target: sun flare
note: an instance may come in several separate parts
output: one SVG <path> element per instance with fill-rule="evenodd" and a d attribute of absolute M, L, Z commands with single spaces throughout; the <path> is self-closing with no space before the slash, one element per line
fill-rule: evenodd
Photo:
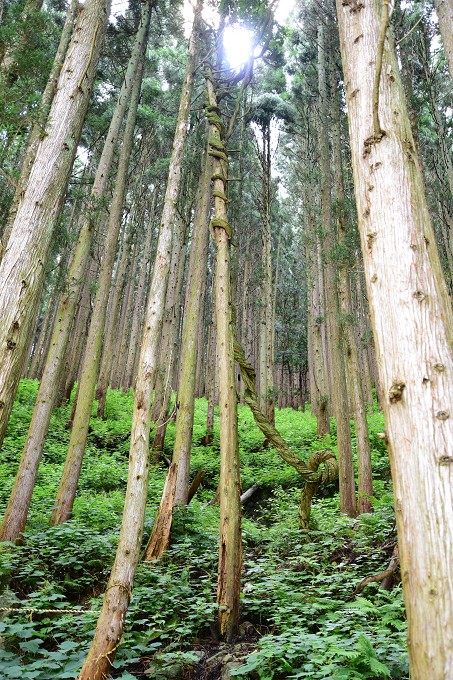
<path fill-rule="evenodd" d="M 239 25 L 230 25 L 225 28 L 223 41 L 225 52 L 225 56 L 228 63 L 232 68 L 239 68 L 248 61 L 253 51 L 253 34 L 251 30 Z"/>

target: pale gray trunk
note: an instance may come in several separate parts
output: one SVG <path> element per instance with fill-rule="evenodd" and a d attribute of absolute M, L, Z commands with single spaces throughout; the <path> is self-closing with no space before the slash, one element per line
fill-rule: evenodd
<path fill-rule="evenodd" d="M 150 14 L 149 6 L 145 5 L 145 12 L 147 21 L 142 23 L 140 34 L 141 55 L 137 66 L 118 164 L 118 168 L 106 236 L 89 329 L 79 380 L 79 392 L 66 459 L 52 514 L 52 524 L 60 524 L 70 519 L 77 489 L 88 432 L 95 389 L 100 365 L 108 300 L 115 257 L 118 247 L 118 239 L 120 231 L 123 206 L 127 186 L 129 163 L 134 140 L 135 122 L 140 95 Z"/>
<path fill-rule="evenodd" d="M 337 6 L 347 102 L 357 208 L 368 294 L 375 340 L 387 441 L 392 471 L 403 590 L 407 612 L 410 667 L 412 680 L 442 680 L 453 677 L 453 576 L 451 568 L 453 545 L 453 498 L 451 490 L 453 423 L 451 408 L 453 401 L 453 316 L 439 260 L 403 94 L 391 37 L 385 38 L 385 26 L 374 4 L 344 4 L 339 0 Z M 378 92 L 379 96 L 373 107 L 371 94 L 375 83 L 378 44 L 382 46 L 383 63 Z M 379 120 L 378 130 L 375 124 L 376 114 Z"/>
<path fill-rule="evenodd" d="M 148 490 L 150 419 L 153 388 L 158 357 L 158 339 L 161 332 L 171 255 L 172 230 L 174 222 L 181 175 L 183 153 L 186 139 L 197 48 L 197 36 L 193 30 L 189 44 L 188 59 L 171 158 L 153 275 L 151 283 L 139 361 L 139 367 L 135 392 L 133 419 L 132 423 L 128 480 L 121 528 L 116 556 L 104 597 L 103 606 L 97 624 L 95 636 L 78 680 L 99 680 L 110 672 L 111 663 L 123 634 L 124 620 L 130 599 L 133 580 L 140 553 L 145 510 Z M 197 11 L 201 13 L 202 2 L 198 0 Z"/>
<path fill-rule="evenodd" d="M 110 0 L 88 0 L 80 9 L 71 42 L 59 77 L 57 89 L 48 118 L 49 123 L 47 133 L 40 141 L 29 177 L 29 181 L 18 206 L 7 247 L 0 264 L 0 315 L 2 322 L 0 329 L 0 446 L 3 440 L 29 342 L 29 335 L 35 320 L 54 228 L 59 215 L 80 136 L 96 71 L 110 8 Z"/>
<path fill-rule="evenodd" d="M 124 386 L 127 390 L 132 386 L 134 378 L 134 369 L 136 361 L 137 349 L 142 319 L 144 315 L 144 309 L 146 306 L 146 296 L 147 292 L 146 285 L 151 258 L 151 249 L 153 237 L 153 221 L 154 211 L 151 209 L 151 218 L 148 224 L 146 233 L 140 272 L 137 286 L 137 290 L 132 319 L 131 331 L 128 352 L 124 377 Z M 157 192 L 156 190 L 153 199 L 154 206 L 157 198 Z"/>
<path fill-rule="evenodd" d="M 436 9 L 443 46 L 449 69 L 451 79 L 453 83 L 453 0 L 434 0 L 434 5 Z"/>
<path fill-rule="evenodd" d="M 199 322 L 202 316 L 207 265 L 209 231 L 208 226 L 210 203 L 211 157 L 206 154 L 200 178 L 191 246 L 181 345 L 181 363 L 180 382 L 178 392 L 178 406 L 175 433 L 173 460 L 178 467 L 175 497 L 175 503 L 186 504 L 188 491 L 189 471 L 195 401 L 195 384 L 198 348 Z"/>
<path fill-rule="evenodd" d="M 343 349 L 341 343 L 339 306 L 335 266 L 331 255 L 334 249 L 335 243 L 332 226 L 331 201 L 331 186 L 329 152 L 329 141 L 327 136 L 328 122 L 328 100 L 326 74 L 326 51 L 325 26 L 320 23 L 318 31 L 318 68 L 320 103 L 320 116 L 319 137 L 321 176 L 321 206 L 322 224 L 325 235 L 324 246 L 325 264 L 325 285 L 327 328 L 332 371 L 331 387 L 332 391 L 332 410 L 336 421 L 337 431 L 337 442 L 339 474 L 340 510 L 350 516 L 356 515 L 356 506 L 355 487 L 349 417 L 349 409 Z"/>
<path fill-rule="evenodd" d="M 30 174 L 42 136 L 42 132 L 46 125 L 57 87 L 58 81 L 73 32 L 77 8 L 77 0 L 71 0 L 59 44 L 51 71 L 40 104 L 38 116 L 31 129 L 24 159 L 22 163 L 21 172 L 17 185 L 12 205 L 9 212 L 7 224 L 0 243 L 0 260 L 3 252 L 7 245 L 18 206 L 22 195 L 26 189 Z"/>

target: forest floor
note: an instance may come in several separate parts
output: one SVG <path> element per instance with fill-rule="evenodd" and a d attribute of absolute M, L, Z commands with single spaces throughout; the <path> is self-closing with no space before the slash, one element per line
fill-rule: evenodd
<path fill-rule="evenodd" d="M 122 644 L 112 668 L 112 677 L 122 680 L 173 678 L 183 680 L 224 680 L 233 677 L 268 680 L 286 678 L 372 680 L 409 677 L 403 599 L 398 582 L 389 592 L 373 582 L 360 593 L 354 592 L 364 577 L 379 573 L 388 566 L 396 538 L 388 457 L 382 440 L 376 435 L 383 430 L 383 417 L 377 410 L 369 414 L 374 480 L 373 512 L 352 520 L 339 514 L 338 490 L 331 484 L 313 502 L 311 531 L 307 537 L 298 530 L 297 508 L 302 482 L 294 469 L 286 465 L 272 448 L 263 448 L 263 439 L 246 407 L 239 406 L 239 428 L 243 491 L 258 482 L 259 489 L 244 507 L 241 626 L 238 638 L 232 646 L 218 640 L 216 632 L 216 582 L 219 509 L 207 504 L 217 489 L 219 461 L 218 415 L 212 446 L 201 446 L 206 420 L 207 401 L 199 399 L 196 408 L 191 473 L 204 469 L 204 481 L 190 505 L 175 512 L 171 548 L 158 563 L 139 565 Z M 34 494 L 27 528 L 22 546 L 3 545 L 0 554 L 0 579 L 4 586 L 0 598 L 0 677 L 40 680 L 76 677 L 90 644 L 114 554 L 120 525 L 127 474 L 128 446 L 133 401 L 132 394 L 109 391 L 104 422 L 93 416 L 73 519 L 57 528 L 48 524 L 67 448 L 69 404 L 55 410 Z M 38 383 L 22 381 L 0 458 L 0 513 L 6 507 L 31 416 Z M 276 424 L 285 438 L 304 460 L 316 449 L 335 447 L 335 427 L 329 437 L 318 438 L 312 413 L 285 409 L 276 413 Z M 151 466 L 144 542 L 149 536 L 166 475 L 166 462 Z M 171 458 L 175 424 L 169 424 L 164 457 Z"/>

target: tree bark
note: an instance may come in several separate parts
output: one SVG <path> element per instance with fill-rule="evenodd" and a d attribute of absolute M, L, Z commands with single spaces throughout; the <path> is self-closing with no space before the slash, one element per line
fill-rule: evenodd
<path fill-rule="evenodd" d="M 4 231 L 0 245 L 0 261 L 4 249 L 7 245 L 19 203 L 28 183 L 29 177 L 43 133 L 46 126 L 51 105 L 55 95 L 61 70 L 68 50 L 74 27 L 77 5 L 76 0 L 71 0 L 59 44 L 51 71 L 41 100 L 37 119 L 34 123 L 30 132 L 27 147 L 15 193 L 8 217 L 8 222 Z M 42 0 L 38 4 L 42 5 Z"/>
<path fill-rule="evenodd" d="M 24 529 L 36 477 L 60 377 L 82 282 L 86 276 L 86 266 L 89 256 L 93 227 L 90 219 L 83 224 L 74 256 L 69 271 L 67 288 L 61 300 L 46 362 L 26 442 L 12 492 L 0 530 L 0 540 L 15 540 Z M 118 105 L 108 133 L 92 190 L 92 199 L 104 194 L 115 145 L 121 123 L 130 94 L 129 85 L 132 86 L 134 73 L 140 53 L 138 44 L 130 60 L 126 77 L 127 85 L 123 86 Z M 6 260 L 6 255 L 0 266 L 0 270 Z M 19 206 L 18 219 L 23 206 Z M 68 53 L 68 59 L 71 54 L 71 49 Z M 95 32 L 92 38 L 96 38 Z"/>
<path fill-rule="evenodd" d="M 343 259 L 339 267 L 339 293 L 340 307 L 343 319 L 343 346 L 345 347 L 348 372 L 348 389 L 355 423 L 358 469 L 358 513 L 372 512 L 370 497 L 373 493 L 371 455 L 367 416 L 363 395 L 357 339 L 353 322 L 354 316 L 351 295 L 351 286 L 347 259 Z M 340 108 L 337 91 L 337 83 L 333 69 L 331 69 L 332 91 L 331 104 L 332 122 L 332 147 L 334 183 L 336 204 L 338 243 L 343 249 L 347 248 L 346 217 L 344 210 L 345 196 L 342 167 L 341 144 L 341 131 Z"/>
<path fill-rule="evenodd" d="M 320 24 L 318 32 L 318 70 L 320 102 L 320 116 L 319 137 L 321 176 L 321 212 L 323 229 L 325 234 L 323 248 L 325 259 L 325 284 L 327 328 L 332 371 L 331 387 L 332 391 L 332 410 L 336 421 L 339 476 L 340 502 L 340 511 L 354 517 L 356 512 L 355 486 L 349 416 L 349 409 L 343 349 L 341 344 L 339 302 L 335 266 L 332 258 L 335 242 L 333 231 L 331 205 L 331 186 L 329 152 L 329 141 L 327 136 L 328 122 L 328 99 L 326 73 L 326 51 L 325 26 Z"/>
<path fill-rule="evenodd" d="M 337 8 L 346 91 L 356 199 L 368 295 L 375 341 L 387 440 L 393 479 L 402 580 L 408 623 L 409 658 L 413 680 L 443 680 L 453 676 L 453 575 L 450 567 L 453 542 L 453 500 L 451 490 L 453 423 L 451 408 L 453 400 L 453 317 L 433 234 L 391 37 L 385 38 L 385 26 L 374 4 L 338 1 Z M 382 49 L 383 64 L 377 99 L 371 97 L 376 81 L 376 63 L 381 55 L 378 50 Z M 380 122 L 376 129 L 376 114 Z"/>
<path fill-rule="evenodd" d="M 100 365 L 109 292 L 120 230 L 124 199 L 126 193 L 130 158 L 134 140 L 135 126 L 144 66 L 144 62 L 151 11 L 149 5 L 145 5 L 141 26 L 137 37 L 141 51 L 135 74 L 129 107 L 118 164 L 117 174 L 108 224 L 103 254 L 84 355 L 82 363 L 78 387 L 79 392 L 66 459 L 52 514 L 51 524 L 55 525 L 60 524 L 70 519 L 79 479 L 88 433 L 93 401 Z"/>
<path fill-rule="evenodd" d="M 453 82 L 453 0 L 434 0 L 434 4 L 438 17 L 441 36 L 445 54 L 447 61 L 452 82 Z"/>
<path fill-rule="evenodd" d="M 181 305 L 182 288 L 186 256 L 186 234 L 188 225 L 181 217 L 177 215 L 175 225 L 172 249 L 172 255 L 161 339 L 159 358 L 159 366 L 157 372 L 155 386 L 155 395 L 152 416 L 156 429 L 152 444 L 152 448 L 155 453 L 155 460 L 157 461 L 164 447 L 171 393 L 176 387 L 174 377 L 174 368 L 177 363 L 177 348 L 179 325 L 179 312 Z"/>
<path fill-rule="evenodd" d="M 211 223 L 216 250 L 215 301 L 217 332 L 217 351 L 219 379 L 220 437 L 220 538 L 217 601 L 219 608 L 219 619 L 220 633 L 230 642 L 237 632 L 240 612 L 240 584 L 242 557 L 241 535 L 240 474 L 238 439 L 237 406 L 233 346 L 230 267 L 230 246 L 231 230 L 227 221 L 227 184 L 228 164 L 223 123 L 220 119 L 215 86 L 212 76 L 207 74 L 207 99 L 206 114 L 210 125 L 209 152 L 213 157 L 213 173 L 214 218 Z"/>
<path fill-rule="evenodd" d="M 188 275 L 186 301 L 184 312 L 180 359 L 181 363 L 180 380 L 178 392 L 178 404 L 174 444 L 173 461 L 178 465 L 178 473 L 175 499 L 175 503 L 184 505 L 188 502 L 187 498 L 195 400 L 195 384 L 197 361 L 199 320 L 202 314 L 205 297 L 201 294 L 205 287 L 203 282 L 206 277 L 209 233 L 208 226 L 210 203 L 211 157 L 206 154 L 200 178 L 193 230 Z"/>
<path fill-rule="evenodd" d="M 186 139 L 194 74 L 197 35 L 193 31 L 189 43 L 188 59 L 171 158 L 154 268 L 146 313 L 135 394 L 131 438 L 128 480 L 120 534 L 116 556 L 106 590 L 93 641 L 78 680 L 99 680 L 109 674 L 112 660 L 122 637 L 125 617 L 131 595 L 132 585 L 140 553 L 148 488 L 149 458 L 149 438 L 152 395 L 158 355 L 158 339 L 161 331 L 170 263 L 172 232 L 180 183 L 183 154 Z M 198 0 L 197 8 L 201 15 L 202 0 Z"/>
<path fill-rule="evenodd" d="M 0 446 L 3 439 L 16 392 L 25 353 L 28 348 L 30 332 L 34 325 L 54 228 L 59 215 L 80 136 L 96 71 L 110 8 L 110 0 L 88 0 L 80 9 L 71 42 L 59 77 L 57 89 L 49 114 L 47 134 L 40 140 L 27 185 L 16 213 L 7 247 L 0 264 L 0 316 L 2 320 L 0 332 Z"/>

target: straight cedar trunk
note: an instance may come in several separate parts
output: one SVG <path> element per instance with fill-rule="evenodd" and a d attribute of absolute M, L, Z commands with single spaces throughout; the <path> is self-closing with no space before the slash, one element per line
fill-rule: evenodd
<path fill-rule="evenodd" d="M 128 231 L 124 238 L 116 273 L 114 286 L 110 291 L 110 297 L 107 309 L 107 320 L 104 335 L 104 344 L 102 350 L 101 366 L 99 372 L 99 377 L 97 382 L 95 398 L 98 402 L 97 413 L 98 418 L 104 418 L 105 406 L 112 368 L 114 364 L 119 334 L 119 324 L 121 305 L 128 275 L 128 265 L 131 265 L 130 274 L 133 274 L 131 260 L 134 256 L 135 250 L 131 243 L 133 238 L 138 239 L 130 223 L 126 227 Z"/>
<path fill-rule="evenodd" d="M 206 359 L 207 337 L 207 330 L 205 320 L 206 297 L 207 283 L 207 274 L 203 279 L 203 286 L 200 294 L 202 295 L 203 300 L 203 304 L 199 319 L 199 325 L 197 334 L 198 338 L 197 360 L 195 386 L 195 398 L 200 398 L 204 396 L 205 392 L 205 375 Z M 178 379 L 178 386 L 180 383 L 180 379 Z"/>
<path fill-rule="evenodd" d="M 346 321 L 343 325 L 343 345 L 345 349 L 348 373 L 348 390 L 352 408 L 352 412 L 355 424 L 358 473 L 358 513 L 372 512 L 372 506 L 370 498 L 373 494 L 371 452 L 366 407 L 363 394 L 357 338 L 354 325 L 350 320 L 354 315 L 351 292 L 348 262 L 345 258 L 339 265 L 338 278 L 338 283 L 341 313 Z M 337 82 L 332 60 L 330 61 L 331 83 L 332 157 L 338 233 L 338 243 L 343 250 L 347 248 L 346 229 L 347 225 L 344 210 L 345 196 L 342 165 L 340 106 L 337 91 Z"/>
<path fill-rule="evenodd" d="M 210 204 L 210 186 L 211 180 L 210 157 L 206 155 L 206 160 L 203 164 L 198 190 L 191 249 L 181 347 L 181 372 L 177 400 L 178 404 L 172 465 L 169 470 L 160 505 L 146 552 L 145 560 L 154 560 L 161 556 L 169 544 L 174 504 L 186 505 L 188 501 L 190 454 L 191 450 L 195 394 L 195 378 L 197 359 L 199 317 L 204 302 L 199 292 L 202 287 L 202 279 L 206 276 L 208 245 L 208 233 L 207 223 Z"/>
<path fill-rule="evenodd" d="M 102 351 L 101 364 L 96 389 L 95 398 L 98 402 L 97 411 L 97 417 L 104 419 L 104 415 L 107 392 L 113 362 L 113 358 L 118 336 L 117 331 L 121 301 L 125 283 L 128 263 L 130 254 L 131 240 L 132 233 L 130 224 L 126 224 L 126 233 L 120 255 L 115 278 L 114 283 L 110 291 L 110 297 L 107 310 L 106 323 L 104 334 L 104 342 Z"/>
<path fill-rule="evenodd" d="M 453 0 L 434 0 L 434 4 L 437 14 L 439 23 L 439 27 L 442 39 L 443 46 L 449 69 L 451 79 L 453 83 Z"/>
<path fill-rule="evenodd" d="M 380 18 L 374 3 L 356 4 L 339 0 L 337 7 L 346 91 L 356 199 L 369 303 L 375 340 L 381 392 L 393 481 L 403 590 L 407 614 L 410 667 L 412 680 L 443 680 L 453 677 L 453 574 L 451 568 L 453 537 L 453 500 L 451 488 L 453 425 L 453 314 L 442 273 L 425 197 L 391 37 L 385 39 L 385 13 Z M 381 53 L 383 57 L 381 74 L 375 70 Z"/>
<path fill-rule="evenodd" d="M 144 31 L 140 33 L 142 50 L 136 71 L 118 164 L 118 168 L 102 258 L 87 340 L 79 378 L 77 406 L 74 414 L 66 459 L 52 514 L 51 524 L 55 525 L 60 524 L 70 519 L 78 485 L 88 432 L 97 378 L 99 373 L 108 301 L 114 263 L 118 245 L 124 199 L 126 194 L 130 157 L 133 146 L 135 126 L 143 73 L 150 14 L 149 5 L 145 5 L 145 13 L 148 20 L 142 24 Z"/>
<path fill-rule="evenodd" d="M 264 210 L 263 239 L 263 256 L 264 274 L 263 297 L 265 320 L 265 341 L 263 348 L 265 352 L 265 373 L 266 377 L 265 410 L 267 417 L 271 423 L 275 423 L 275 409 L 273 375 L 274 361 L 273 341 L 274 333 L 272 270 L 272 262 L 271 251 L 272 247 L 271 220 L 272 201 L 271 192 L 271 136 L 270 125 L 266 125 L 263 135 L 264 184 L 263 189 Z"/>
<path fill-rule="evenodd" d="M 366 295 L 366 287 L 363 273 L 360 271 L 355 274 L 355 280 L 350 282 L 354 285 L 354 290 L 352 290 L 355 307 L 358 315 L 358 326 L 357 337 L 361 369 L 364 398 L 367 405 L 372 408 L 373 406 L 373 380 L 370 363 L 370 356 L 374 354 L 374 346 L 370 346 L 369 337 L 369 333 L 371 333 L 369 316 L 369 312 Z M 363 256 L 360 252 L 360 262 Z"/>
<path fill-rule="evenodd" d="M 117 343 L 114 354 L 114 373 L 112 376 L 112 386 L 117 389 L 122 388 L 125 390 L 124 376 L 128 350 L 129 338 L 129 323 L 132 312 L 132 301 L 134 293 L 135 281 L 135 276 L 137 264 L 136 254 L 138 246 L 136 239 L 131 250 L 130 255 L 129 269 L 127 275 L 127 283 L 124 290 L 122 302 L 120 318 L 118 328 L 117 337 L 121 339 L 121 343 Z"/>
<path fill-rule="evenodd" d="M 128 480 L 122 522 L 116 556 L 104 596 L 103 606 L 99 616 L 93 641 L 78 680 L 98 680 L 108 677 L 114 655 L 123 635 L 124 621 L 131 595 L 133 581 L 140 553 L 148 488 L 149 458 L 149 437 L 152 399 L 158 354 L 158 342 L 162 326 L 171 255 L 172 232 L 181 180 L 182 163 L 190 111 L 190 104 L 197 52 L 198 31 L 193 29 L 189 43 L 188 58 L 170 164 L 154 267 L 145 319 L 135 392 L 130 448 Z M 201 16 L 202 0 L 198 0 L 195 12 L 194 27 L 199 25 L 195 18 Z"/>
<path fill-rule="evenodd" d="M 247 229 L 245 236 L 245 240 L 242 265 L 241 269 L 242 273 L 241 279 L 241 305 L 240 328 L 240 340 L 245 348 L 247 345 L 247 333 L 248 311 L 248 306 L 250 303 L 250 293 L 249 289 L 250 285 L 250 274 L 251 267 L 249 249 L 250 251 L 250 231 Z M 238 372 L 239 388 L 239 394 L 240 402 L 244 404 L 244 399 L 245 385 L 240 376 L 240 372 Z"/>
<path fill-rule="evenodd" d="M 39 112 L 36 120 L 33 125 L 29 135 L 26 152 L 22 164 L 20 176 L 18 180 L 12 205 L 9 212 L 7 224 L 0 245 L 0 260 L 3 250 L 6 248 L 19 203 L 26 188 L 30 174 L 42 136 L 42 131 L 46 126 L 51 106 L 57 89 L 58 81 L 73 32 L 75 21 L 77 6 L 76 0 L 71 0 L 58 47 L 51 70 L 39 107 Z"/>
<path fill-rule="evenodd" d="M 321 214 L 323 230 L 325 234 L 323 248 L 325 259 L 325 288 L 328 341 L 331 360 L 332 376 L 331 382 L 332 408 L 336 423 L 339 476 L 340 510 L 350 516 L 356 516 L 356 505 L 354 471 L 353 464 L 346 377 L 343 350 L 341 344 L 339 301 L 335 267 L 332 256 L 336 241 L 333 231 L 331 204 L 331 187 L 329 153 L 329 141 L 327 136 L 328 122 L 328 101 L 326 71 L 326 51 L 325 26 L 320 23 L 318 33 L 318 69 L 320 104 L 320 113 L 319 140 L 321 175 Z"/>
<path fill-rule="evenodd" d="M 58 85 L 48 118 L 47 133 L 40 141 L 26 187 L 19 203 L 6 250 L 0 263 L 0 317 L 2 321 L 0 328 L 0 446 L 2 444 L 24 362 L 36 316 L 55 224 L 59 216 L 88 105 L 110 9 L 110 0 L 88 0 L 80 9 L 73 35 L 58 81 Z"/>
<path fill-rule="evenodd" d="M 209 124 L 209 154 L 213 156 L 213 175 L 214 217 L 211 223 L 216 250 L 214 291 L 217 331 L 217 354 L 219 378 L 220 440 L 220 476 L 219 487 L 220 509 L 220 538 L 217 597 L 220 633 L 229 643 L 236 634 L 240 615 L 240 582 L 242 561 L 240 487 L 240 469 L 238 439 L 237 404 L 234 364 L 231 295 L 230 249 L 231 230 L 227 221 L 227 186 L 228 164 L 223 123 L 220 118 L 215 85 L 211 74 L 207 73 L 207 98 L 206 113 Z"/>
<path fill-rule="evenodd" d="M 206 396 L 208 403 L 207 409 L 206 430 L 206 434 L 204 438 L 204 445 L 209 445 L 213 442 L 214 422 L 214 413 L 216 398 L 217 364 L 217 354 L 215 338 L 216 336 L 216 324 L 215 305 L 213 300 L 211 300 L 212 309 L 211 312 L 211 323 L 208 332 L 207 362 L 206 367 Z"/>
<path fill-rule="evenodd" d="M 180 357 L 181 366 L 178 393 L 178 404 L 174 443 L 173 460 L 178 468 L 175 497 L 175 503 L 185 505 L 188 501 L 188 487 L 195 401 L 195 388 L 199 341 L 200 319 L 203 315 L 205 282 L 207 271 L 208 247 L 209 233 L 208 224 L 210 205 L 211 157 L 206 153 L 203 163 L 199 184 L 191 247 L 182 333 Z"/>
<path fill-rule="evenodd" d="M 49 426 L 53 405 L 60 381 L 65 356 L 82 283 L 86 277 L 86 267 L 89 260 L 93 229 L 93 222 L 89 219 L 83 223 L 68 275 L 67 288 L 61 299 L 43 374 L 40 385 L 26 441 L 11 495 L 0 530 L 0 540 L 16 540 L 25 527 L 26 520 L 45 440 Z M 106 187 L 116 142 L 133 83 L 133 78 L 141 52 L 141 46 L 143 42 L 143 25 L 147 24 L 150 9 L 148 3 L 145 7 L 141 26 L 142 34 L 140 40 L 138 34 L 128 67 L 125 80 L 109 130 L 94 181 L 91 197 L 91 209 L 104 192 Z M 7 257 L 9 246 L 0 270 Z M 22 210 L 19 206 L 18 219 Z"/>
<path fill-rule="evenodd" d="M 308 313 L 309 333 L 309 350 L 312 357 L 313 371 L 313 380 L 310 385 L 311 393 L 311 403 L 316 407 L 315 412 L 317 419 L 317 434 L 321 436 L 330 433 L 330 400 L 325 353 L 325 333 L 326 329 L 325 318 L 324 275 L 321 259 L 321 246 L 318 234 L 314 234 L 315 245 L 314 252 L 310 257 L 308 267 L 310 285 L 308 297 L 309 305 Z"/>
<path fill-rule="evenodd" d="M 156 463 L 163 450 L 165 441 L 166 430 L 169 418 L 168 413 L 172 392 L 175 388 L 174 367 L 177 362 L 177 345 L 179 326 L 179 310 L 181 305 L 182 287 L 184 277 L 187 224 L 178 214 L 175 221 L 170 269 L 159 355 L 159 366 L 156 374 L 154 403 L 151 417 L 155 424 L 155 433 L 152 444 Z"/>
<path fill-rule="evenodd" d="M 137 289 L 132 318 L 130 339 L 124 377 L 124 388 L 128 389 L 132 386 L 134 379 L 137 349 L 139 342 L 141 323 L 146 305 L 146 301 L 147 289 L 146 285 L 148 274 L 152 259 L 151 248 L 152 245 L 155 208 L 157 199 L 157 190 L 155 190 L 152 202 L 151 215 L 147 228 Z"/>

